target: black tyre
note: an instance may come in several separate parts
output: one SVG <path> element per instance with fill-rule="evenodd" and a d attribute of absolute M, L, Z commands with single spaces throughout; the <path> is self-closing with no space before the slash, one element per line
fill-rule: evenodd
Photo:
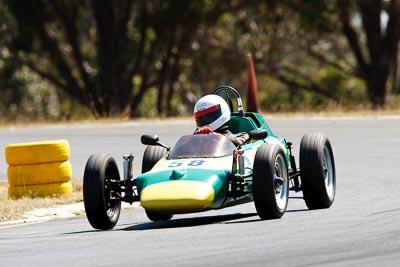
<path fill-rule="evenodd" d="M 148 218 L 152 221 L 156 222 L 159 221 L 163 221 L 170 220 L 173 216 L 174 215 L 168 214 L 162 214 L 154 212 L 147 210 L 146 209 L 146 214 Z"/>
<path fill-rule="evenodd" d="M 263 144 L 258 149 L 255 156 L 253 171 L 253 190 L 255 207 L 259 216 L 262 220 L 267 219 L 276 219 L 282 217 L 287 207 L 289 191 L 288 180 L 288 170 L 285 155 L 282 148 L 276 144 Z"/>
<path fill-rule="evenodd" d="M 121 207 L 121 201 L 117 199 L 110 199 L 110 180 L 120 180 L 120 178 L 117 165 L 114 159 L 108 154 L 100 154 L 98 155 L 92 155 L 88 160 L 85 169 L 83 180 L 83 190 L 84 204 L 87 218 L 92 227 L 96 229 L 106 230 L 111 229 L 115 226 L 119 218 Z"/>
<path fill-rule="evenodd" d="M 309 209 L 318 209 L 329 208 L 334 201 L 336 189 L 336 179 L 334 158 L 332 149 L 329 139 L 322 133 L 311 133 L 303 136 L 300 146 L 300 169 L 301 185 L 305 202 Z"/>
<path fill-rule="evenodd" d="M 167 149 L 163 147 L 155 146 L 148 146 L 145 151 L 143 156 L 142 167 L 142 173 L 144 173 L 151 170 L 158 161 L 167 154 Z M 171 219 L 174 216 L 170 214 L 161 214 L 154 212 L 146 210 L 146 214 L 148 218 L 152 221 L 156 222 L 157 221 L 162 221 Z"/>
<path fill-rule="evenodd" d="M 164 156 L 167 154 L 167 149 L 163 147 L 157 146 L 147 146 L 143 156 L 142 167 L 142 173 L 144 173 L 151 170 L 156 163 Z"/>

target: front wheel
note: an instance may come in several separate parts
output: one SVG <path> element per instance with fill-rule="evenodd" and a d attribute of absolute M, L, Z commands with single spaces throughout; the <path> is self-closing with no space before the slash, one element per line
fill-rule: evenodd
<path fill-rule="evenodd" d="M 262 144 L 257 150 L 255 157 L 253 172 L 253 191 L 255 207 L 259 216 L 262 220 L 267 219 L 276 219 L 282 217 L 287 208 L 289 191 L 288 180 L 288 170 L 285 155 L 282 148 L 276 144 Z"/>
<path fill-rule="evenodd" d="M 114 186 L 120 179 L 117 165 L 113 157 L 107 154 L 100 154 L 98 155 L 92 155 L 88 160 L 85 169 L 83 180 L 83 190 L 84 204 L 87 218 L 92 227 L 96 229 L 107 230 L 113 228 L 117 222 L 119 218 L 121 207 L 121 200 L 111 197 L 118 189 Z"/>
<path fill-rule="evenodd" d="M 322 133 L 313 133 L 304 135 L 301 141 L 300 148 L 300 173 L 303 195 L 306 204 L 309 209 L 318 209 L 329 208 L 332 204 L 334 200 L 336 189 L 336 178 L 334 158 L 332 148 L 329 139 Z"/>
<path fill-rule="evenodd" d="M 148 146 L 145 150 L 143 157 L 142 166 L 142 173 L 144 173 L 150 171 L 159 160 L 165 156 L 168 152 L 166 148 L 157 146 Z"/>

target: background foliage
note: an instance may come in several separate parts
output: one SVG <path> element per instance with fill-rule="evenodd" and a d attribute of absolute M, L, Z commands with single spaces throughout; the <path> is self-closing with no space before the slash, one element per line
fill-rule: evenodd
<path fill-rule="evenodd" d="M 190 114 L 195 101 L 218 85 L 228 84 L 237 88 L 245 95 L 246 54 L 252 52 L 255 61 L 259 90 L 259 100 L 263 111 L 325 110 L 339 106 L 349 109 L 370 106 L 376 108 L 386 107 L 399 108 L 399 70 L 400 0 L 279 0 L 256 1 L 252 0 L 217 1 L 203 0 L 188 1 L 170 0 L 90 0 L 78 1 L 60 0 L 56 1 L 34 0 L 2 0 L 0 4 L 0 111 L 3 120 L 16 121 L 24 120 L 51 121 L 81 118 L 159 116 L 172 116 Z"/>

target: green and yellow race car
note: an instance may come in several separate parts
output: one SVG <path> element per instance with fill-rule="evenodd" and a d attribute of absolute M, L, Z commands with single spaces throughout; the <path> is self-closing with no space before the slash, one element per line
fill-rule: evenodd
<path fill-rule="evenodd" d="M 243 132 L 248 133 L 249 139 L 238 147 L 225 135 L 212 132 L 203 132 L 199 134 L 185 135 L 179 138 L 174 146 L 170 147 L 161 143 L 158 136 L 142 135 L 141 142 L 147 146 L 143 156 L 142 173 L 135 179 L 132 174 L 133 154 L 124 156 L 124 177 L 121 181 L 115 158 L 107 154 L 92 155 L 85 166 L 83 190 L 86 215 L 93 228 L 106 230 L 113 228 L 119 219 L 122 201 L 131 203 L 139 201 L 151 221 L 170 220 L 174 214 L 191 213 L 223 208 L 254 201 L 257 213 L 262 220 L 280 218 L 286 211 L 290 191 L 302 191 L 305 202 L 309 209 L 329 208 L 334 200 L 336 188 L 335 164 L 331 143 L 323 133 L 313 133 L 304 135 L 300 144 L 300 168 L 297 168 L 295 158 L 292 154 L 292 143 L 274 135 L 261 115 L 255 112 L 244 112 L 240 95 L 233 87 L 223 86 L 214 90 L 213 94 L 223 94 L 229 103 L 230 111 L 229 129 L 233 134 Z"/>

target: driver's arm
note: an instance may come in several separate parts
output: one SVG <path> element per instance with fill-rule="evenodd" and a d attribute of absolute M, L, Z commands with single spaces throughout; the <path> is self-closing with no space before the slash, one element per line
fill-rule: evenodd
<path fill-rule="evenodd" d="M 226 136 L 237 146 L 241 145 L 246 142 L 249 138 L 249 135 L 245 132 L 241 132 L 237 134 L 230 134 Z"/>

